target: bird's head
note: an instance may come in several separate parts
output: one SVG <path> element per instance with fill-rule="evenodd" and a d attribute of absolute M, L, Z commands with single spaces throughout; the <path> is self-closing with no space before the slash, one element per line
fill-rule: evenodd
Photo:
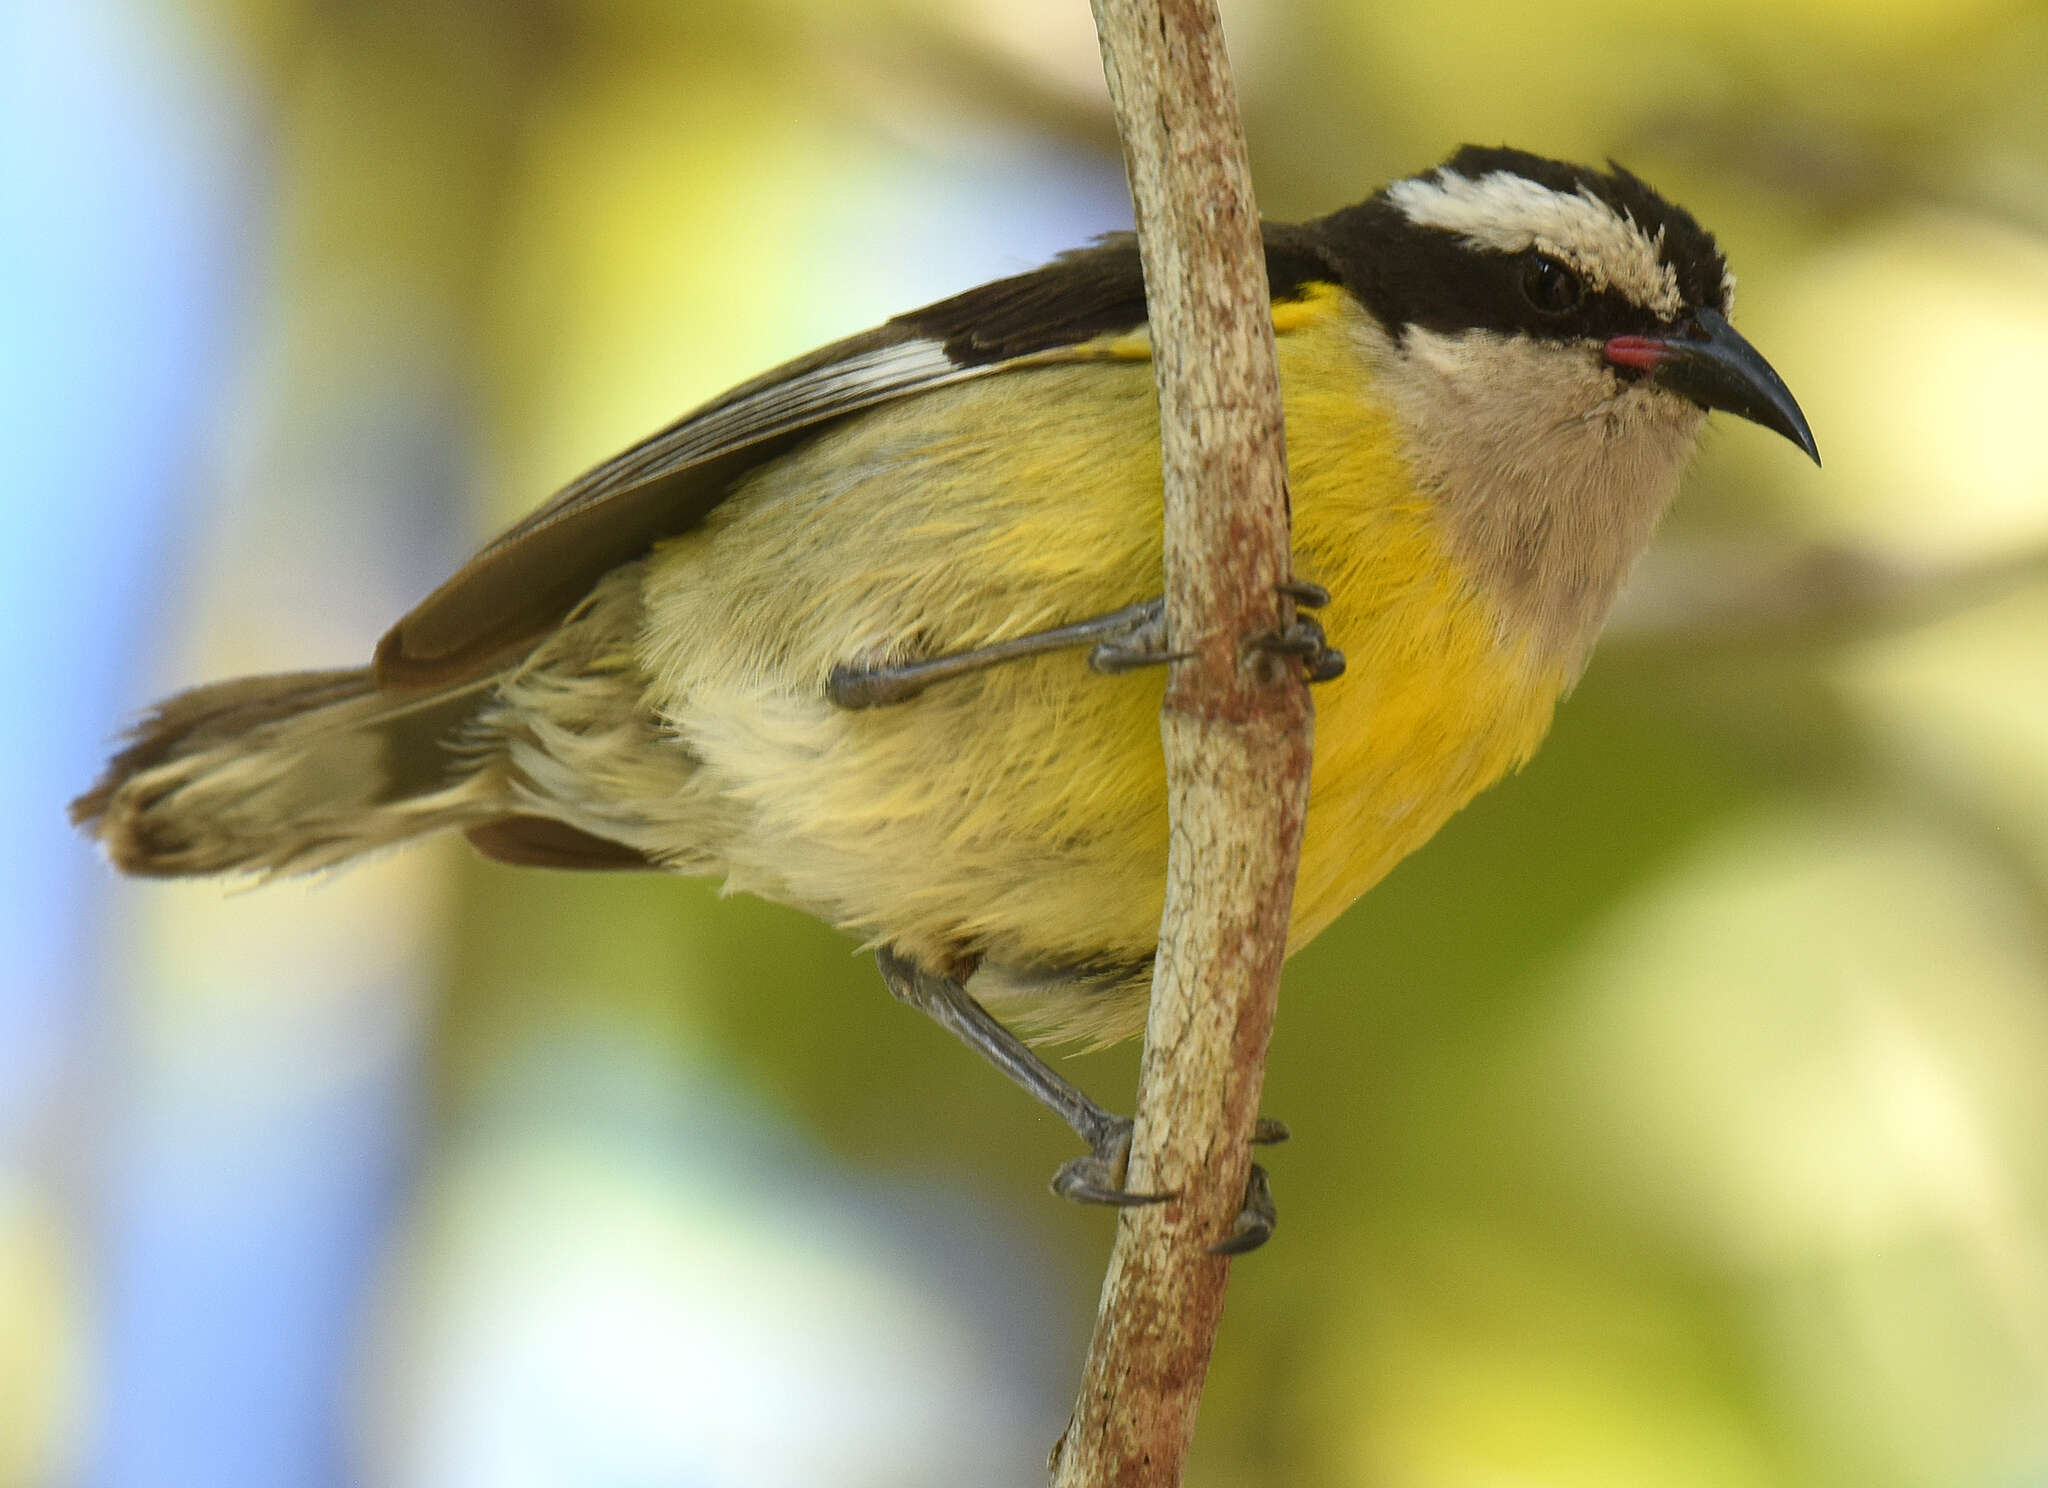
<path fill-rule="evenodd" d="M 1561 644 L 1583 649 L 1668 501 L 1708 410 L 1728 411 L 1771 429 L 1819 460 L 1807 422 L 1783 380 L 1730 324 L 1734 280 L 1714 239 L 1692 216 L 1623 168 L 1596 170 L 1510 149 L 1467 146 L 1430 171 L 1401 181 L 1319 225 L 1346 286 L 1370 313 L 1379 377 L 1420 478 L 1444 499 L 1466 554 L 1492 578 L 1492 588 Z"/>
<path fill-rule="evenodd" d="M 1510 149 L 1466 146 L 1430 173 L 1394 183 L 1370 204 L 1384 224 L 1378 311 L 1403 336 L 1415 330 L 1462 339 L 1494 337 L 1541 344 L 1612 373 L 1617 395 L 1639 386 L 1752 420 L 1785 436 L 1818 461 L 1815 443 L 1795 400 L 1776 372 L 1730 325 L 1734 279 L 1713 237 L 1689 214 L 1619 165 L 1602 172 Z"/>

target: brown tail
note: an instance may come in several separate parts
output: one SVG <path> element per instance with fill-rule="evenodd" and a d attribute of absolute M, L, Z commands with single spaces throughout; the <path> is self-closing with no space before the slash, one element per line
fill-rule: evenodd
<path fill-rule="evenodd" d="M 435 829 L 487 822 L 504 813 L 501 772 L 491 767 L 490 750 L 470 743 L 466 727 L 495 690 L 495 678 L 430 693 L 384 693 L 366 669 L 254 677 L 196 688 L 165 701 L 138 725 L 93 788 L 70 805 L 72 821 L 96 837 L 121 871 L 155 877 L 234 872 L 281 873 L 319 869 Z"/>

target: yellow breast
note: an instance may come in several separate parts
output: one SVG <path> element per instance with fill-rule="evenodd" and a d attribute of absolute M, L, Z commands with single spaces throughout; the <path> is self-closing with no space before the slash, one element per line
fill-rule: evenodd
<path fill-rule="evenodd" d="M 1297 574 L 1328 587 L 1334 599 L 1322 617 L 1332 643 L 1347 652 L 1347 673 L 1316 690 L 1316 743 L 1311 802 L 1296 893 L 1291 946 L 1305 943 L 1480 791 L 1528 759 L 1546 732 L 1566 678 L 1564 666 L 1509 634 L 1499 612 L 1453 560 L 1434 502 L 1411 483 L 1389 417 L 1368 398 L 1370 333 L 1356 304 L 1325 291 L 1276 315 L 1287 421 Z"/>
<path fill-rule="evenodd" d="M 698 531 L 661 548 L 644 583 L 650 697 L 700 765 L 655 836 L 674 861 L 721 863 L 734 881 L 940 965 L 966 954 L 1012 968 L 1141 965 L 1157 940 L 1168 835 L 1158 724 L 1161 672 L 1100 677 L 1070 653 L 1002 666 L 933 688 L 908 705 L 847 714 L 823 701 L 825 675 L 848 659 L 959 650 L 1109 611 L 1159 593 L 1161 516 L 1155 394 L 1141 347 L 1124 338 L 1041 368 L 973 380 L 855 420 L 763 470 Z M 1375 409 L 1363 311 L 1333 291 L 1281 307 L 1276 315 L 1294 495 L 1297 573 L 1333 591 L 1323 621 L 1350 668 L 1316 692 L 1316 757 L 1292 941 L 1302 945 L 1469 799 L 1534 750 L 1564 681 L 1559 669 L 1533 664 L 1450 556 L 1431 500 L 1413 487 L 1386 417 Z"/>

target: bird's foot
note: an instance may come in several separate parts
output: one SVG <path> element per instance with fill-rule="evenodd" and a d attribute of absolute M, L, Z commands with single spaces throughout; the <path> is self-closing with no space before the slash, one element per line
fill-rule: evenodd
<path fill-rule="evenodd" d="M 1125 1188 L 1133 1129 L 1131 1117 L 1110 1117 L 1087 1155 L 1069 1161 L 1055 1173 L 1051 1186 L 1055 1193 L 1074 1202 L 1129 1207 L 1161 1203 L 1177 1196 L 1171 1193 L 1134 1193 Z M 1275 1232 L 1277 1212 L 1267 1171 L 1256 1162 L 1250 1169 L 1243 1202 L 1225 1237 L 1209 1248 L 1214 1255 L 1243 1255 L 1262 1246 Z M 1250 1139 L 1254 1145 L 1274 1145 L 1287 1140 L 1290 1134 L 1285 1122 L 1260 1116 Z"/>
<path fill-rule="evenodd" d="M 1277 1211 L 1268 1174 L 1261 1164 L 1253 1163 L 1249 1170 L 1243 1202 L 1224 1238 L 1208 1248 L 1212 1254 L 1235 1256 L 1255 1251 L 1269 1240 L 1277 1227 Z M 1263 1116 L 1257 1119 L 1250 1141 L 1254 1145 L 1276 1145 L 1289 1139 L 1290 1131 L 1283 1121 Z"/>
<path fill-rule="evenodd" d="M 1297 613 L 1291 624 L 1281 630 L 1256 638 L 1251 645 L 1267 654 L 1299 658 L 1309 683 L 1327 682 L 1343 675 L 1347 660 L 1341 651 L 1329 646 L 1322 625 L 1313 616 Z M 1279 591 L 1293 599 L 1299 611 L 1325 607 L 1331 600 L 1330 592 L 1321 586 L 1301 580 L 1290 580 L 1278 586 Z"/>
<path fill-rule="evenodd" d="M 1091 647 L 1088 664 L 1097 671 L 1111 675 L 1188 658 L 1189 652 L 1167 650 L 1164 600 L 1153 600 L 1124 612 L 1129 617 L 1123 628 Z M 1321 625 L 1311 617 L 1299 614 L 1287 628 L 1253 640 L 1252 647 L 1267 653 L 1299 658 L 1310 683 L 1329 681 L 1343 674 L 1346 663 L 1342 652 L 1329 646 Z M 1302 580 L 1288 580 L 1276 586 L 1277 592 L 1293 600 L 1300 609 L 1320 608 L 1330 603 L 1330 592 L 1321 586 Z"/>
<path fill-rule="evenodd" d="M 1092 1143 L 1089 1154 L 1068 1161 L 1055 1172 L 1050 1185 L 1057 1195 L 1078 1203 L 1131 1207 L 1164 1202 L 1176 1196 L 1170 1193 L 1149 1194 L 1128 1192 L 1125 1188 L 1134 1123 L 1131 1117 L 1109 1117 Z"/>
<path fill-rule="evenodd" d="M 1116 675 L 1185 658 L 1187 653 L 1169 651 L 1166 646 L 1165 603 L 1163 599 L 1155 599 L 1130 607 L 1128 624 L 1115 633 L 1107 636 L 1091 647 L 1087 659 L 1090 668 L 1105 675 Z"/>
<path fill-rule="evenodd" d="M 1270 1239 L 1277 1226 L 1277 1210 L 1273 1197 L 1268 1174 L 1262 1165 L 1253 1162 L 1249 1170 L 1243 1202 L 1225 1237 L 1208 1247 L 1210 1254 L 1229 1256 L 1243 1255 L 1261 1247 Z"/>
<path fill-rule="evenodd" d="M 1277 585 L 1276 591 L 1294 600 L 1298 607 L 1309 609 L 1325 608 L 1332 600 L 1331 592 L 1323 586 L 1301 579 L 1289 579 Z"/>
<path fill-rule="evenodd" d="M 1326 635 L 1320 623 L 1308 615 L 1299 614 L 1283 629 L 1255 638 L 1249 645 L 1268 654 L 1299 659 L 1308 682 L 1319 683 L 1333 680 L 1343 675 L 1347 664 L 1343 652 L 1328 645 Z"/>

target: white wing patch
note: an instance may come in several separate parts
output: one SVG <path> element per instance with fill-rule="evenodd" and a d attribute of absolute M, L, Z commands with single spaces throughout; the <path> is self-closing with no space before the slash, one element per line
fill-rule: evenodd
<path fill-rule="evenodd" d="M 1570 265 L 1594 288 L 1611 288 L 1663 318 L 1675 318 L 1684 307 L 1674 268 L 1661 259 L 1661 230 L 1654 236 L 1588 192 L 1560 193 L 1512 172 L 1494 171 L 1475 180 L 1441 168 L 1429 176 L 1402 181 L 1389 188 L 1388 197 L 1413 223 L 1458 234 L 1473 246 L 1514 254 L 1533 247 Z"/>
<path fill-rule="evenodd" d="M 772 382 L 689 416 L 587 476 L 563 495 L 580 505 L 617 489 L 638 485 L 733 450 L 919 390 L 969 378 L 994 370 L 993 365 L 956 365 L 936 340 L 915 339 L 874 347 Z"/>
<path fill-rule="evenodd" d="M 938 341 L 919 339 L 879 347 L 841 359 L 771 385 L 750 396 L 711 410 L 677 431 L 682 436 L 666 454 L 684 464 L 917 390 L 968 378 L 990 369 L 986 366 L 955 365 Z"/>

